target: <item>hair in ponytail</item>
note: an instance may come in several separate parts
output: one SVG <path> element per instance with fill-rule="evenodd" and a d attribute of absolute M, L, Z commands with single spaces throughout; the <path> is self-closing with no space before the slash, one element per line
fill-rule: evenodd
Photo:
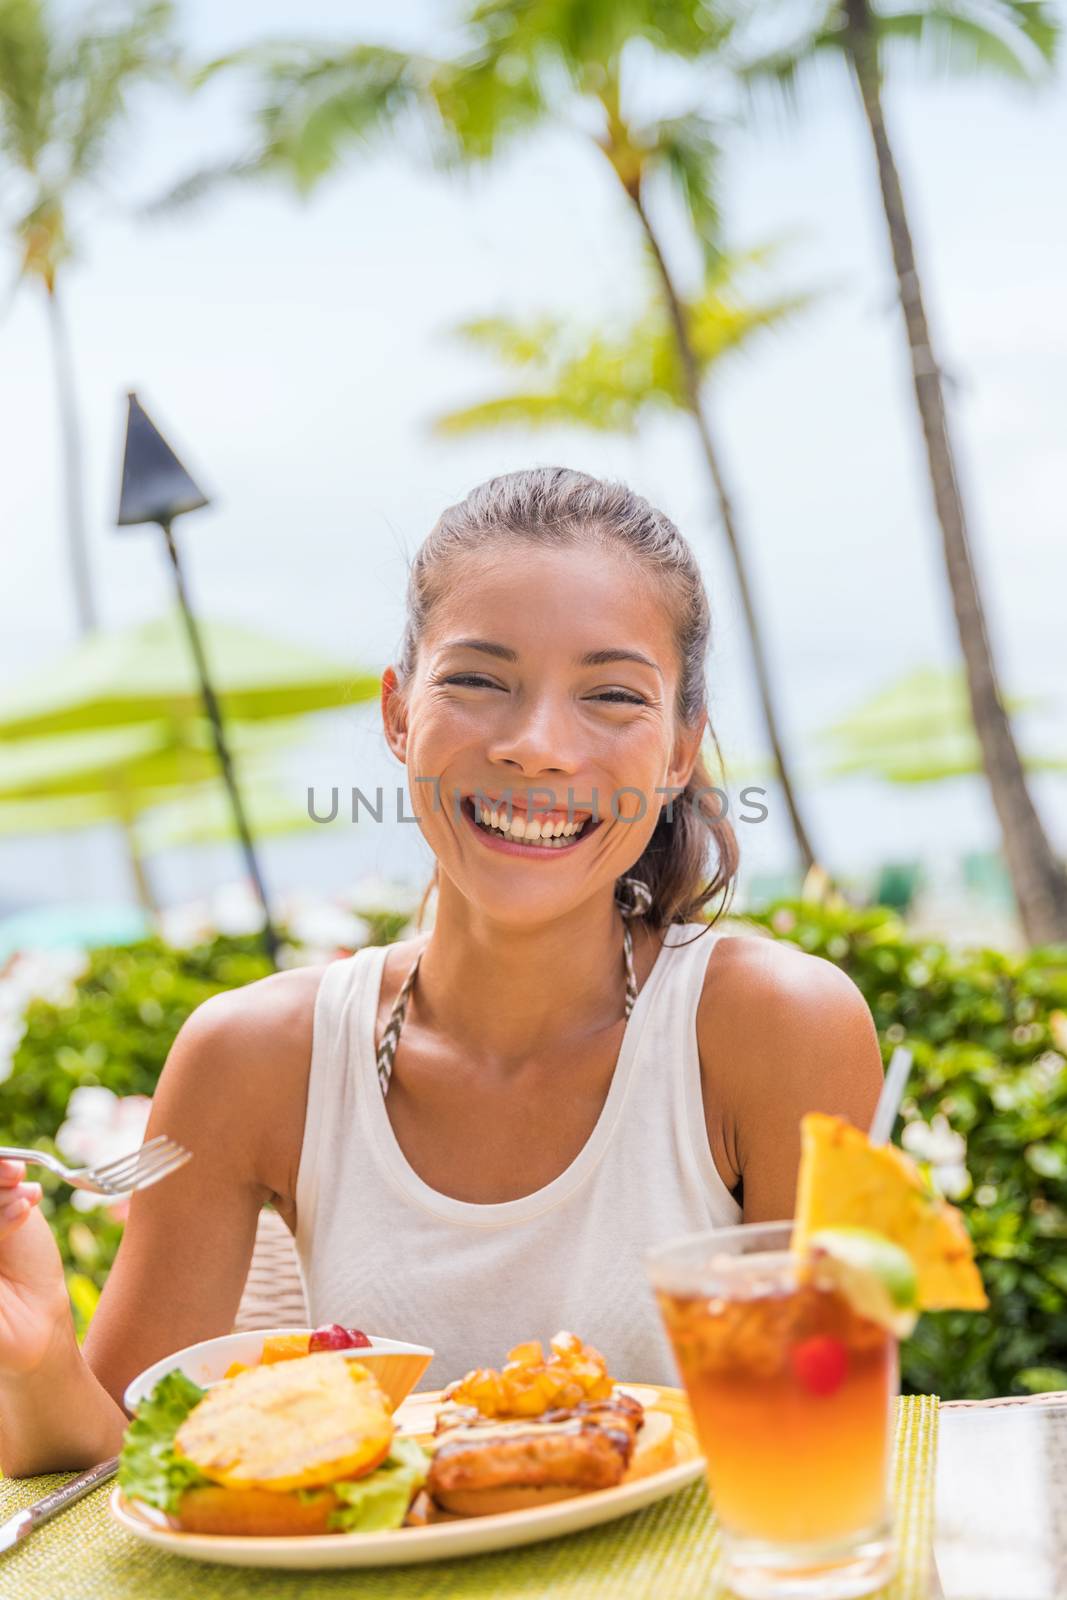
<path fill-rule="evenodd" d="M 706 721 L 719 770 L 722 756 L 708 718 L 705 664 L 710 634 L 710 613 L 703 581 L 691 548 L 671 520 L 628 487 L 562 468 L 536 468 L 498 476 L 476 487 L 462 502 L 445 510 L 416 554 L 409 574 L 406 623 L 396 668 L 401 687 L 414 671 L 418 648 L 435 601 L 448 589 L 453 559 L 476 552 L 482 555 L 491 542 L 524 540 L 548 548 L 595 542 L 624 551 L 654 576 L 673 617 L 680 670 L 675 711 L 682 726 L 692 729 Z M 665 801 L 653 833 L 642 854 L 616 886 L 621 899 L 635 891 L 625 889 L 625 879 L 637 879 L 647 892 L 639 891 L 645 920 L 653 928 L 699 920 L 715 920 L 728 906 L 739 862 L 736 835 L 723 810 L 724 790 L 714 787 L 704 755 L 700 754 L 684 793 Z M 419 926 L 436 877 L 436 870 L 417 913 Z"/>

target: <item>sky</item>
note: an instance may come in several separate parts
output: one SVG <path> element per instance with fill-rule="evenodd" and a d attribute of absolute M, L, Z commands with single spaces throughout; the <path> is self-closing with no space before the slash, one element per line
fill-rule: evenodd
<path fill-rule="evenodd" d="M 429 431 L 434 415 L 497 391 L 508 379 L 449 332 L 471 316 L 564 313 L 590 325 L 628 315 L 646 293 L 641 244 L 601 157 L 566 127 L 536 135 L 483 175 L 447 178 L 396 147 L 359 152 L 306 203 L 279 186 L 230 189 L 191 211 L 145 220 L 138 209 L 190 169 L 241 146 L 246 87 L 231 78 L 186 102 L 160 87 L 135 101 L 101 193 L 83 214 L 66 290 L 87 456 L 90 556 L 101 615 L 109 627 L 142 620 L 171 604 L 170 583 L 157 533 L 113 528 L 127 391 L 134 388 L 213 501 L 178 527 L 191 589 L 202 614 L 238 620 L 376 671 L 391 659 L 402 628 L 406 565 L 441 509 L 492 473 L 549 461 L 627 480 L 671 515 L 698 551 L 712 603 L 711 707 L 730 764 L 757 761 L 763 753 L 740 613 L 687 420 L 662 419 L 628 440 L 559 431 L 439 441 Z M 791 749 L 807 773 L 819 768 L 818 732 L 908 669 L 954 662 L 956 645 L 867 136 L 846 79 L 830 75 L 795 122 L 765 112 L 728 135 L 723 197 L 730 241 L 740 247 L 781 240 L 768 286 L 820 291 L 813 307 L 718 376 L 708 400 L 749 552 Z M 1067 335 L 1062 286 L 1067 280 L 1067 79 L 1036 95 L 1005 85 L 934 81 L 902 73 L 886 101 L 952 412 L 993 638 L 1007 689 L 1039 702 L 1023 733 L 1041 748 L 1067 755 L 1067 674 L 1064 657 Z M 41 296 L 23 288 L 0 321 L 0 674 L 14 684 L 72 644 L 75 632 L 62 522 L 55 393 Z M 807 798 L 826 858 L 841 869 L 995 846 L 996 826 L 982 785 L 965 782 L 912 791 L 811 780 Z M 199 59 L 265 35 L 384 39 L 380 8 L 359 0 L 188 1 L 178 7 L 183 41 Z M 108 832 L 56 841 L 0 842 L 0 903 L 114 893 L 122 861 Z M 274 880 L 332 886 L 355 870 L 423 871 L 412 829 L 269 842 Z M 373 707 L 325 720 L 285 778 L 298 798 L 309 783 L 398 782 Z M 433 48 L 444 40 L 449 7 L 409 0 L 391 11 L 388 37 Z M 227 871 L 225 851 L 163 857 L 156 868 L 168 898 Z M 751 871 L 774 871 L 789 859 L 789 838 L 776 815 L 742 840 Z M 690 76 L 646 69 L 642 92 L 671 104 L 707 92 Z M 1067 783 L 1047 778 L 1036 789 L 1057 842 L 1067 848 Z M 683 278 L 693 267 L 678 219 L 666 205 L 658 212 L 669 252 Z"/>

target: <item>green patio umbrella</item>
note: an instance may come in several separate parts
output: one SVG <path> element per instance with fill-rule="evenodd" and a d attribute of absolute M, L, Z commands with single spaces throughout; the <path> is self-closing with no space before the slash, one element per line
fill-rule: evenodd
<path fill-rule="evenodd" d="M 133 821 L 168 788 L 172 793 L 213 780 L 218 770 L 182 617 L 177 611 L 128 629 L 92 635 L 50 667 L 0 694 L 0 832 L 45 831 L 40 822 L 66 828 L 111 819 L 123 826 L 131 867 L 142 903 L 152 904 Z M 378 694 L 379 675 L 349 668 L 315 651 L 239 625 L 216 622 L 202 625 L 203 644 L 225 713 L 235 722 L 263 721 L 278 725 L 307 713 L 359 703 Z M 253 737 L 247 726 L 235 740 L 239 752 Z"/>
<path fill-rule="evenodd" d="M 817 737 L 827 753 L 824 776 L 872 775 L 897 784 L 929 783 L 983 772 L 981 755 L 962 673 L 926 668 L 910 672 L 882 690 Z M 1023 762 L 1028 771 L 1067 772 L 1067 757 L 1030 753 Z M 1011 713 L 1032 708 L 1035 700 L 1014 698 L 1005 702 Z"/>
<path fill-rule="evenodd" d="M 0 759 L 5 758 L 4 741 L 104 728 L 145 721 L 202 722 L 201 694 L 180 614 L 176 611 L 120 631 L 95 633 L 51 666 L 37 671 L 20 685 L 0 693 Z M 201 624 L 204 648 L 226 717 L 241 721 L 285 717 L 358 703 L 378 694 L 380 675 L 351 668 L 306 647 L 239 625 L 216 621 Z"/>
<path fill-rule="evenodd" d="M 164 802 L 188 804 L 197 790 L 218 782 L 218 763 L 204 722 L 170 723 L 155 721 L 48 737 L 10 741 L 0 747 L 0 837 L 35 832 L 65 831 L 107 822 L 118 822 L 123 832 L 131 871 L 142 907 L 156 909 L 144 861 L 145 849 L 135 824 L 144 812 Z M 242 760 L 251 760 L 291 740 L 294 719 L 238 725 L 231 730 L 234 752 Z"/>
<path fill-rule="evenodd" d="M 117 791 L 127 794 L 136 813 L 191 786 L 210 782 L 218 776 L 218 764 L 206 725 L 192 721 L 187 724 L 158 721 L 0 744 L 0 801 L 49 799 L 62 796 L 101 797 L 106 803 Z M 234 751 L 245 760 L 260 759 L 292 744 L 300 719 L 275 719 L 232 726 Z"/>
<path fill-rule="evenodd" d="M 233 838 L 232 818 L 221 785 L 204 786 L 185 796 L 152 808 L 138 824 L 138 838 L 146 856 L 167 849 L 192 845 L 223 843 Z M 287 794 L 279 793 L 276 786 L 251 780 L 247 767 L 244 771 L 249 822 L 257 838 L 283 836 L 317 827 L 304 804 L 302 808 Z"/>

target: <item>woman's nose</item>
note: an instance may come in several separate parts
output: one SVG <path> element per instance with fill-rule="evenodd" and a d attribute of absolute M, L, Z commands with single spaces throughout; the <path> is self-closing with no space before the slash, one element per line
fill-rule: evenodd
<path fill-rule="evenodd" d="M 496 731 L 489 742 L 487 753 L 491 760 L 517 767 L 527 779 L 549 774 L 562 775 L 578 771 L 582 755 L 576 745 L 575 733 L 565 712 L 544 697 L 524 708 L 516 707 L 503 726 Z"/>

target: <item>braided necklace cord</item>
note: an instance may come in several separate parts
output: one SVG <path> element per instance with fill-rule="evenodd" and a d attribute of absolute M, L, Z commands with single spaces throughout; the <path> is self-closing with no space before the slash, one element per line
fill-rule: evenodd
<path fill-rule="evenodd" d="M 376 1056 L 377 1073 L 383 1096 L 387 1095 L 397 1046 L 422 953 L 420 950 L 407 974 L 393 1004 Z M 633 957 L 633 941 L 629 920 L 624 920 L 623 935 L 623 948 L 626 977 L 625 1019 L 629 1019 L 638 994 Z"/>

